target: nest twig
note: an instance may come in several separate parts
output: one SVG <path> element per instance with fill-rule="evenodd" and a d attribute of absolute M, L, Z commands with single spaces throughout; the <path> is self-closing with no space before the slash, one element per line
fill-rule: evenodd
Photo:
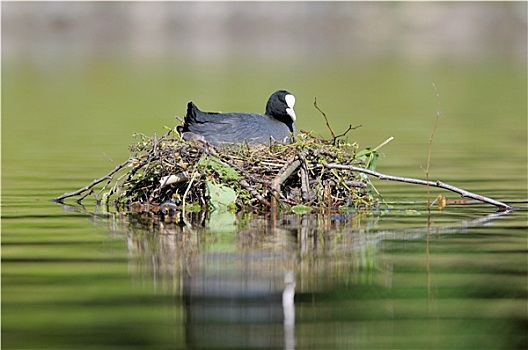
<path fill-rule="evenodd" d="M 273 206 L 290 206 L 301 205 L 316 209 L 329 209 L 347 206 L 359 208 L 373 206 L 374 200 L 368 189 L 368 180 L 357 173 L 344 170 L 321 168 L 319 164 L 334 163 L 358 167 L 363 166 L 361 161 L 355 158 L 356 146 L 348 144 L 336 146 L 331 142 L 305 134 L 299 135 L 295 143 L 287 145 L 277 143 L 264 145 L 233 144 L 221 147 L 213 147 L 207 144 L 182 140 L 179 135 L 171 131 L 159 138 L 138 134 L 139 141 L 130 146 L 131 156 L 129 160 L 119 165 L 108 174 L 77 191 L 64 194 L 55 200 L 61 202 L 67 198 L 80 195 L 103 181 L 114 181 L 114 185 L 97 200 L 101 204 L 113 204 L 118 210 L 159 211 L 171 204 L 170 208 L 186 207 L 192 210 L 203 210 L 215 205 L 211 200 L 207 185 L 227 186 L 236 193 L 231 209 L 250 211 L 259 211 L 268 209 Z M 116 174 L 128 165 L 126 173 L 115 179 Z"/>

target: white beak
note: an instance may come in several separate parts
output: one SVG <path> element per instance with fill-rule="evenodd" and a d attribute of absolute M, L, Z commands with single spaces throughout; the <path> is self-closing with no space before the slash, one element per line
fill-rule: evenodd
<path fill-rule="evenodd" d="M 295 98 L 293 95 L 289 94 L 285 96 L 286 105 L 287 103 L 288 107 L 286 110 L 287 113 L 295 123 L 296 120 L 296 115 L 294 109 L 293 110 L 295 103 Z"/>
<path fill-rule="evenodd" d="M 296 116 L 295 111 L 291 108 L 287 108 L 286 111 L 291 118 L 295 123 L 296 120 Z"/>

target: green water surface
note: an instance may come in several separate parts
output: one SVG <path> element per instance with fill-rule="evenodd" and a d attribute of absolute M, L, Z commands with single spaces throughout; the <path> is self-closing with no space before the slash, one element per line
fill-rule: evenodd
<path fill-rule="evenodd" d="M 62 67 L 38 67 L 28 63 L 2 65 L 2 347 L 6 349 L 145 348 L 292 348 L 316 349 L 417 348 L 519 349 L 527 347 L 527 100 L 526 67 L 508 61 L 467 64 L 412 65 L 400 62 L 347 63 L 256 67 L 244 64 L 202 66 L 169 64 L 127 63 L 102 60 Z M 144 226 L 123 215 L 105 212 L 100 208 L 61 207 L 49 199 L 84 186 L 126 159 L 133 132 L 164 133 L 164 126 L 174 127 L 190 99 L 204 110 L 263 112 L 269 93 L 284 88 L 297 95 L 298 128 L 330 137 L 322 117 L 313 107 L 314 98 L 330 119 L 332 129 L 339 134 L 351 124 L 363 126 L 348 133 L 348 140 L 372 148 L 394 135 L 394 140 L 382 148 L 377 170 L 396 175 L 423 178 L 431 132 L 438 110 L 441 116 L 433 139 L 431 176 L 521 208 L 510 215 L 496 216 L 496 209 L 489 205 L 455 206 L 432 213 L 432 225 L 428 228 L 425 189 L 409 185 L 373 181 L 391 210 L 368 213 L 340 213 L 331 217 L 293 215 L 274 221 L 218 215 L 191 230 L 172 227 Z M 239 297 L 221 298 L 218 291 L 238 291 L 264 283 L 271 294 L 282 291 L 284 270 L 296 272 L 295 328 L 283 327 L 280 299 L 262 304 Z"/>

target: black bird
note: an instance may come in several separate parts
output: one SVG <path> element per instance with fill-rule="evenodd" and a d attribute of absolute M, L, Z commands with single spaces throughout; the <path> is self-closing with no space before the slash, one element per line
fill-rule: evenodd
<path fill-rule="evenodd" d="M 246 142 L 252 144 L 258 144 L 274 142 L 290 143 L 297 132 L 295 125 L 296 116 L 294 111 L 295 97 L 285 90 L 280 90 L 273 93 L 267 102 L 265 114 L 249 113 L 225 113 L 203 112 L 192 102 L 188 103 L 183 127 L 178 128 L 184 139 L 189 140 L 205 140 L 214 145 L 220 145 L 228 143 L 237 143 Z"/>

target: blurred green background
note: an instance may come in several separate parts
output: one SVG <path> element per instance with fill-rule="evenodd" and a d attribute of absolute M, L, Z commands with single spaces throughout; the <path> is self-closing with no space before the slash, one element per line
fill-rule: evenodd
<path fill-rule="evenodd" d="M 297 96 L 298 128 L 330 137 L 322 117 L 313 106 L 314 98 L 327 115 L 336 134 L 345 131 L 349 124 L 363 126 L 348 133 L 348 140 L 373 148 L 391 136 L 396 138 L 383 148 L 378 170 L 400 176 L 423 177 L 429 139 L 438 109 L 442 112 L 433 145 L 432 177 L 505 201 L 526 204 L 527 170 L 527 2 L 79 2 L 2 2 L 2 345 L 7 348 L 138 347 L 185 347 L 185 311 L 179 300 L 156 285 L 180 280 L 180 274 L 158 277 L 154 257 L 130 245 L 136 235 L 174 248 L 175 235 L 150 236 L 114 222 L 73 212 L 48 201 L 61 194 L 82 187 L 127 158 L 133 132 L 160 134 L 178 123 L 176 116 L 183 117 L 187 102 L 193 100 L 202 110 L 263 112 L 268 96 L 277 89 L 287 89 Z M 299 323 L 299 344 L 337 344 L 344 339 L 361 347 L 430 347 L 430 339 L 437 339 L 436 347 L 511 348 L 523 333 L 522 295 L 525 291 L 525 212 L 519 211 L 512 220 L 489 226 L 468 238 L 438 239 L 438 285 L 446 284 L 442 320 L 416 310 L 425 300 L 424 242 L 389 241 L 381 251 L 394 276 L 398 310 L 379 300 L 382 289 L 353 285 L 342 294 L 353 296 L 341 303 L 338 288 L 329 305 L 334 309 L 318 323 Z M 423 226 L 425 216 L 398 217 L 397 213 L 373 225 L 382 231 Z M 424 188 L 375 183 L 381 194 L 424 201 Z M 236 236 L 211 231 L 202 250 L 238 249 L 233 242 Z M 493 208 L 475 208 L 437 213 L 439 222 L 472 219 Z M 318 258 L 347 267 L 359 258 L 345 250 L 343 256 Z M 336 329 L 334 319 L 343 316 L 343 305 L 354 310 L 346 315 L 354 327 Z M 172 269 L 179 256 L 169 249 L 158 260 Z M 308 269 L 306 279 L 335 278 L 331 273 L 314 274 Z M 501 295 L 494 300 L 481 297 L 487 293 Z M 370 232 L 358 223 L 361 238 Z M 370 248 L 352 247 L 361 253 L 370 254 Z M 371 270 L 361 271 L 353 276 L 367 276 Z"/>
<path fill-rule="evenodd" d="M 288 89 L 297 96 L 298 129 L 319 132 L 324 138 L 330 135 L 321 116 L 313 107 L 314 97 L 329 117 L 336 134 L 344 131 L 350 124 L 363 126 L 348 134 L 349 140 L 359 142 L 361 147 L 374 147 L 390 136 L 396 139 L 382 150 L 387 156 L 380 164 L 412 164 L 411 175 L 420 175 L 438 106 L 437 91 L 440 95 L 441 120 L 434 141 L 436 158 L 468 156 L 504 158 L 517 146 L 526 152 L 526 2 L 474 3 L 355 3 L 285 3 L 281 2 L 229 3 L 147 3 L 63 3 L 59 2 L 31 3 L 2 3 L 2 138 L 4 171 L 42 163 L 42 168 L 51 168 L 67 162 L 70 168 L 101 164 L 109 166 L 104 152 L 117 163 L 127 157 L 133 131 L 151 135 L 177 123 L 175 116 L 184 117 L 186 103 L 192 99 L 202 110 L 263 112 L 268 96 L 277 89 Z"/>

